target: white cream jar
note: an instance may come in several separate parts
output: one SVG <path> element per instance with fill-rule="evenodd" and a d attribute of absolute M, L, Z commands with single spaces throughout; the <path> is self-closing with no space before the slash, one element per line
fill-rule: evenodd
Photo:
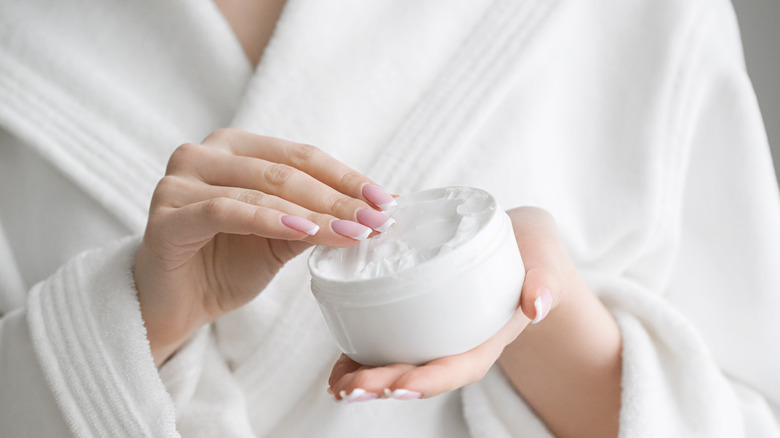
<path fill-rule="evenodd" d="M 509 320 L 517 308 L 525 272 L 509 218 L 492 196 L 483 190 L 464 187 L 449 187 L 429 190 L 398 197 L 398 207 L 388 213 L 397 223 L 386 232 L 350 248 L 316 247 L 308 261 L 312 279 L 312 289 L 332 334 L 343 351 L 355 361 L 369 365 L 400 363 L 422 364 L 436 358 L 465 352 L 487 340 Z"/>

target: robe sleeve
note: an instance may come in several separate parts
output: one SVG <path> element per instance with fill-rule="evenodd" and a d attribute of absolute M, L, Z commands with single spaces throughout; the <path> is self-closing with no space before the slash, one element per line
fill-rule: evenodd
<path fill-rule="evenodd" d="M 70 260 L 49 278 L 34 286 L 28 294 L 26 305 L 3 316 L 0 322 L 0 422 L 4 431 L 18 431 L 26 436 L 65 436 L 71 434 L 77 436 L 138 436 L 161 437 L 180 436 L 176 430 L 174 406 L 154 365 L 141 316 L 131 270 L 139 237 L 123 239 L 105 248 L 88 251 Z"/>
<path fill-rule="evenodd" d="M 758 105 L 745 68 L 735 16 L 730 5 L 717 4 L 701 21 L 690 53 L 680 71 L 679 121 L 669 137 L 680 144 L 679 187 L 669 193 L 676 231 L 675 251 L 667 285 L 657 294 L 646 293 L 637 285 L 625 288 L 612 287 L 604 299 L 620 323 L 624 339 L 624 365 L 621 434 L 625 436 L 700 436 L 747 437 L 780 436 L 780 318 L 780 197 Z"/>
<path fill-rule="evenodd" d="M 617 320 L 623 339 L 623 363 L 620 437 L 698 436 L 705 437 L 780 437 L 780 281 L 780 198 L 760 112 L 744 65 L 736 19 L 731 6 L 719 1 L 696 23 L 688 51 L 683 56 L 671 107 L 669 141 L 675 142 L 674 155 L 668 162 L 674 178 L 667 182 L 665 206 L 673 236 L 661 263 L 655 255 L 637 259 L 636 272 L 658 268 L 657 276 L 666 278 L 651 286 L 628 271 L 620 277 L 587 272 L 584 276 Z M 473 436 L 549 436 L 535 422 L 516 420 L 528 417 L 529 409 L 515 393 L 503 389 L 509 383 L 493 370 L 487 378 L 464 391 L 464 408 Z"/>

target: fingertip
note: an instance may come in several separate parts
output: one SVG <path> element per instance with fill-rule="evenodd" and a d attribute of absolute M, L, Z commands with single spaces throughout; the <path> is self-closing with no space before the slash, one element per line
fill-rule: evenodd
<path fill-rule="evenodd" d="M 543 320 L 548 314 L 551 309 L 552 303 L 552 295 L 549 289 L 545 288 L 542 292 L 534 301 L 534 311 L 535 315 L 531 323 L 536 324 Z"/>
<path fill-rule="evenodd" d="M 552 307 L 553 298 L 552 293 L 556 285 L 555 276 L 546 269 L 538 268 L 533 268 L 526 273 L 526 277 L 523 286 L 521 296 L 521 309 L 524 315 L 534 323 L 538 323 L 548 315 Z"/>

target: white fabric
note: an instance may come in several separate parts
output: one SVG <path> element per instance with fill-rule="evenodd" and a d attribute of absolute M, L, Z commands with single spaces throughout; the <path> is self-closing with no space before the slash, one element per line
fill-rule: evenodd
<path fill-rule="evenodd" d="M 324 393 L 329 367 L 338 354 L 310 294 L 303 256 L 290 263 L 255 301 L 201 331 L 158 372 L 154 369 L 132 282 L 132 257 L 144 226 L 149 198 L 173 148 L 225 125 L 318 145 L 396 192 L 453 184 L 480 186 L 495 194 L 503 206 L 538 205 L 553 212 L 572 257 L 620 324 L 624 341 L 621 436 L 780 436 L 780 353 L 778 349 L 780 292 L 780 204 L 759 112 L 744 68 L 733 11 L 727 1 L 418 1 L 413 8 L 397 2 L 289 0 L 261 64 L 254 74 L 230 28 L 210 1 L 122 1 L 0 1 L 0 312 L 0 430 L 28 436 L 375 436 L 550 436 L 496 368 L 477 384 L 431 400 L 337 405 Z"/>

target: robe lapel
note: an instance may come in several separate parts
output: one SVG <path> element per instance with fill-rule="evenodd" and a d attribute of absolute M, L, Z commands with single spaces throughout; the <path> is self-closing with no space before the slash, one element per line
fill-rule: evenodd
<path fill-rule="evenodd" d="M 384 2 L 292 0 L 288 5 L 233 122 L 234 126 L 251 131 L 317 145 L 371 177 L 388 189 L 398 193 L 421 188 L 435 177 L 468 141 L 513 82 L 512 75 L 529 36 L 557 2 L 504 0 L 472 2 L 429 0 L 415 3 L 413 8 L 406 9 L 391 1 Z"/>
<path fill-rule="evenodd" d="M 231 125 L 255 132 L 318 145 L 397 193 L 423 187 L 464 146 L 511 82 L 512 66 L 527 38 L 553 2 L 507 0 L 468 2 L 425 0 L 403 8 L 396 2 L 289 0 L 274 35 L 234 117 Z M 87 69 L 102 68 L 78 57 L 78 47 L 65 61 L 52 55 L 52 62 L 41 63 L 34 56 L 47 57 L 47 51 L 21 53 L 31 47 L 16 47 L 0 52 L 0 123 L 33 145 L 38 151 L 135 232 L 142 230 L 150 196 L 171 150 L 180 143 L 199 140 L 208 130 L 219 127 L 227 106 L 217 98 L 223 94 L 232 95 L 244 86 L 225 87 L 216 82 L 241 81 L 242 59 L 234 37 L 226 35 L 226 24 L 212 16 L 219 13 L 212 5 L 200 5 L 183 14 L 184 28 L 208 26 L 198 43 L 208 47 L 213 56 L 205 58 L 223 66 L 207 69 L 210 81 L 195 81 L 183 71 L 176 73 L 185 79 L 181 87 L 168 90 L 171 95 L 185 95 L 217 93 L 214 98 L 194 99 L 190 106 L 222 105 L 225 109 L 211 116 L 194 111 L 190 121 L 167 117 L 123 90 L 92 108 L 86 98 L 113 92 L 108 77 L 92 74 Z M 41 76 L 40 65 L 54 71 Z M 67 79 L 82 78 L 76 87 Z"/>
<path fill-rule="evenodd" d="M 234 126 L 254 132 L 317 145 L 358 170 L 365 172 L 382 184 L 395 172 L 400 179 L 408 173 L 404 167 L 385 162 L 390 155 L 388 147 L 397 147 L 391 141 L 408 117 L 417 118 L 416 108 L 449 72 L 449 65 L 490 8 L 491 0 L 454 2 L 442 0 L 427 0 L 402 5 L 394 1 L 375 1 L 343 0 L 327 2 L 312 0 L 291 0 L 287 5 L 265 54 L 233 122 Z"/>
<path fill-rule="evenodd" d="M 22 2 L 0 2 L 0 126 L 24 141 L 110 212 L 133 233 L 143 231 L 152 190 L 163 173 L 168 156 L 177 145 L 189 141 L 198 141 L 210 131 L 228 124 L 251 75 L 251 68 L 230 28 L 210 0 L 114 2 L 99 0 L 71 0 L 66 3 L 48 0 L 30 0 Z"/>

